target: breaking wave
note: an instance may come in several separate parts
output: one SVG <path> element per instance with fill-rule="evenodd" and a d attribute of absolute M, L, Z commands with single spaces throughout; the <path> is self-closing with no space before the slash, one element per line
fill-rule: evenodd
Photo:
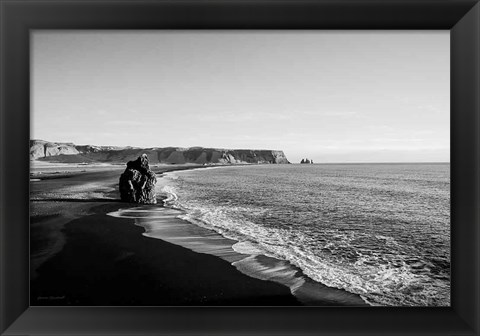
<path fill-rule="evenodd" d="M 434 200 L 444 207 L 444 194 L 434 188 L 442 187 L 442 183 L 434 183 L 421 175 L 416 179 L 407 176 L 399 187 L 390 188 L 379 178 L 364 182 L 370 190 L 377 184 L 392 196 L 392 200 L 381 199 L 381 195 L 371 194 L 373 204 L 360 205 L 345 192 L 338 188 L 324 185 L 320 192 L 311 191 L 310 202 L 298 194 L 301 178 L 310 180 L 312 176 L 300 177 L 290 185 L 278 183 L 257 187 L 262 183 L 271 183 L 265 177 L 265 167 L 251 167 L 242 170 L 232 168 L 219 170 L 213 173 L 192 171 L 166 174 L 167 183 L 160 190 L 168 196 L 164 202 L 166 206 L 182 210 L 181 218 L 199 226 L 215 231 L 225 237 L 239 242 L 232 246 L 235 251 L 243 254 L 268 256 L 287 261 L 301 269 L 309 278 L 330 287 L 342 289 L 359 295 L 371 305 L 394 306 L 448 306 L 450 302 L 450 270 L 449 247 L 448 224 L 437 212 L 443 213 Z M 422 195 L 413 195 L 419 199 L 416 217 L 408 217 L 409 213 L 387 212 L 393 199 L 397 202 L 407 202 L 398 194 L 415 191 L 409 183 L 419 184 L 419 178 L 428 189 L 417 188 Z M 332 199 L 342 198 L 342 202 L 334 201 L 345 208 L 323 213 L 324 207 L 319 205 Z M 287 172 L 272 167 L 283 182 L 295 172 L 291 167 Z M 364 215 L 368 206 L 368 211 L 377 212 L 369 218 L 354 214 L 352 208 Z M 266 188 L 275 188 L 274 194 L 280 194 L 281 198 L 272 198 Z M 324 190 L 330 188 L 336 195 L 330 195 Z M 337 179 L 332 180 L 334 186 L 342 182 Z M 415 230 L 425 236 L 414 236 Z M 431 221 L 427 224 L 423 221 L 424 217 Z M 435 208 L 438 216 L 432 216 Z M 245 177 L 245 171 L 252 175 Z M 411 201 L 412 195 L 407 195 Z"/>

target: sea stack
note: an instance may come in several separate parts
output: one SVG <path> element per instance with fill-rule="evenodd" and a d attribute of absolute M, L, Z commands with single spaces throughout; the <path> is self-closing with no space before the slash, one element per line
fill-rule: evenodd
<path fill-rule="evenodd" d="M 156 182 L 156 177 L 154 172 L 149 169 L 148 158 L 146 154 L 142 154 L 136 160 L 127 162 L 127 167 L 120 177 L 119 182 L 119 188 L 121 200 L 125 202 L 144 204 L 156 204 L 155 186 Z"/>

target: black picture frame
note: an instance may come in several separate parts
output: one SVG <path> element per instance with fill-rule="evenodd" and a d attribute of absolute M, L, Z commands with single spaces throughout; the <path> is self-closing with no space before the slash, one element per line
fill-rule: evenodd
<path fill-rule="evenodd" d="M 480 335 L 479 247 L 479 180 L 480 6 L 477 0 L 328 0 L 257 0 L 138 1 L 132 0 L 0 0 L 1 30 L 0 199 L 1 276 L 0 281 L 0 332 L 4 335 L 122 334 L 195 335 L 318 335 Z M 337 29 L 449 29 L 451 36 L 451 133 L 452 285 L 451 308 L 411 308 L 299 307 L 251 308 L 229 307 L 219 308 L 147 307 L 29 307 L 29 155 L 29 32 L 33 29 Z"/>

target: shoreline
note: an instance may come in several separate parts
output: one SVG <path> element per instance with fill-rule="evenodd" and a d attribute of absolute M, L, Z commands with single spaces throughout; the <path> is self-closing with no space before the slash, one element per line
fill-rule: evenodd
<path fill-rule="evenodd" d="M 359 295 L 349 292 L 343 289 L 333 288 L 316 281 L 307 276 L 302 269 L 287 260 L 277 258 L 273 256 L 266 255 L 264 251 L 252 251 L 247 247 L 242 246 L 246 243 L 233 238 L 227 237 L 210 227 L 187 218 L 185 211 L 167 204 L 168 197 L 162 205 L 156 205 L 167 210 L 165 212 L 159 209 L 152 211 L 153 216 L 146 216 L 144 212 L 141 218 L 136 218 L 136 225 L 143 227 L 145 231 L 144 235 L 168 241 L 190 249 L 197 252 L 211 254 L 228 261 L 239 271 L 251 277 L 262 280 L 273 281 L 289 288 L 291 292 L 302 304 L 312 306 L 372 306 Z M 191 234 L 188 239 L 183 238 L 184 232 Z M 123 216 L 118 211 L 113 216 Z M 192 230 L 188 227 L 193 225 L 196 229 Z M 180 221 L 187 224 L 181 225 Z"/>
<path fill-rule="evenodd" d="M 32 182 L 31 195 L 31 265 L 30 302 L 31 306 L 60 306 L 64 305 L 87 306 L 105 306 L 109 305 L 140 306 L 294 306 L 301 305 L 286 287 L 273 282 L 260 280 L 244 275 L 228 262 L 215 256 L 194 252 L 180 246 L 142 235 L 143 228 L 133 225 L 134 220 L 115 218 L 106 214 L 124 207 L 133 207 L 128 203 L 123 203 L 113 197 L 118 171 L 114 170 L 107 172 L 82 172 L 63 177 Z M 93 191 L 83 188 L 79 197 L 73 197 L 55 188 L 60 183 L 67 190 L 82 183 L 95 189 L 94 179 L 102 179 L 106 176 L 110 183 L 104 188 L 111 197 L 95 198 Z M 168 171 L 203 167 L 177 167 Z"/>
<path fill-rule="evenodd" d="M 303 273 L 301 269 L 287 261 L 262 254 L 252 254 L 247 250 L 241 248 L 242 242 L 227 238 L 210 228 L 205 228 L 182 217 L 185 213 L 167 205 L 157 191 L 158 204 L 146 206 L 120 202 L 113 186 L 108 194 L 112 198 L 98 199 L 76 199 L 72 210 L 62 214 L 52 215 L 42 218 L 38 216 L 32 218 L 32 227 L 44 224 L 51 227 L 50 234 L 55 243 L 43 249 L 50 250 L 50 254 L 32 255 L 32 278 L 34 282 L 39 274 L 45 276 L 46 272 L 43 263 L 59 263 L 68 269 L 67 260 L 51 260 L 76 243 L 78 234 L 85 228 L 90 227 L 89 221 L 99 222 L 98 216 L 102 215 L 103 226 L 109 226 L 110 220 L 126 220 L 137 229 L 144 231 L 134 233 L 130 229 L 128 234 L 172 244 L 193 253 L 215 258 L 226 263 L 238 273 L 253 280 L 280 286 L 284 289 L 282 303 L 278 304 L 274 299 L 272 305 L 352 306 L 370 306 L 358 295 L 339 289 L 326 286 L 311 279 Z M 72 182 L 82 176 L 90 177 L 104 174 L 105 169 L 88 171 L 79 171 L 62 174 L 51 173 L 40 177 L 45 178 L 33 184 L 54 182 L 59 179 Z M 153 167 L 159 181 L 164 180 L 166 173 L 178 171 L 227 167 L 232 165 L 210 166 L 188 165 Z M 156 216 L 161 212 L 162 219 L 140 218 L 136 215 L 131 218 L 119 218 L 111 217 L 112 213 L 142 208 L 153 209 Z M 59 297 L 63 295 L 40 295 L 35 292 L 32 296 L 32 305 L 36 302 L 40 305 L 50 305 L 47 299 L 38 300 L 38 297 Z M 225 305 L 265 305 L 260 297 L 259 300 L 248 303 L 239 299 L 238 303 L 226 301 Z M 37 205 L 43 202 L 47 203 L 53 199 L 33 198 Z M 118 167 L 112 166 L 111 174 L 119 174 Z M 77 264 L 82 257 L 75 254 L 72 258 Z M 209 299 L 200 304 L 220 304 Z M 60 198 L 52 200 L 57 204 L 67 200 Z M 284 298 L 286 290 L 293 300 Z M 45 286 L 45 282 L 40 281 L 37 287 Z M 83 305 L 83 303 L 73 303 L 69 301 L 69 304 Z M 98 213 L 99 208 L 103 211 L 114 210 L 106 212 Z M 49 282 L 57 283 L 48 276 Z M 184 301 L 177 299 L 180 305 Z M 147 299 L 147 305 L 153 305 Z M 40 266 L 40 273 L 36 272 Z M 67 201 L 73 202 L 73 198 Z M 173 305 L 179 305 L 168 301 Z M 104 236 L 104 240 L 109 238 Z"/>
<path fill-rule="evenodd" d="M 215 257 L 190 251 L 184 248 L 161 240 L 146 237 L 141 234 L 143 229 L 132 224 L 132 220 L 115 218 L 105 215 L 106 212 L 118 209 L 123 203 L 96 206 L 93 210 L 94 214 L 71 221 L 64 226 L 66 241 L 63 249 L 39 268 L 39 276 L 31 283 L 31 305 L 40 306 L 62 305 L 93 306 L 121 305 L 126 306 L 167 306 L 278 305 L 298 305 L 296 299 L 282 286 L 267 282 L 252 279 L 238 272 L 228 263 Z"/>

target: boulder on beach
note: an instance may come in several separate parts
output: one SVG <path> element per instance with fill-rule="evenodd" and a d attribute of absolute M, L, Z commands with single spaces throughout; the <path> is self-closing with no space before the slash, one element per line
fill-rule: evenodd
<path fill-rule="evenodd" d="M 148 158 L 146 154 L 142 154 L 136 160 L 127 162 L 127 167 L 120 177 L 119 182 L 119 188 L 121 200 L 125 202 L 144 204 L 156 204 L 155 186 L 156 182 L 156 177 L 154 172 L 149 169 Z"/>

